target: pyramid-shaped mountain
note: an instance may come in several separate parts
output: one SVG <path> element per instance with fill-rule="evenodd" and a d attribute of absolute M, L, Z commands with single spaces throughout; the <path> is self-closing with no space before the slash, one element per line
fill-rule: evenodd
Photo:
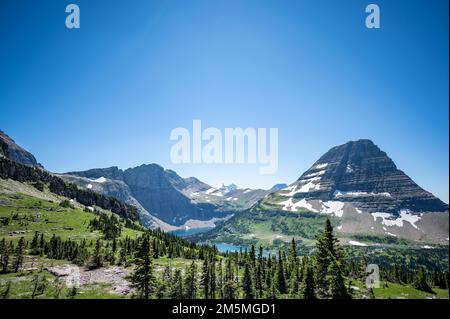
<path fill-rule="evenodd" d="M 334 147 L 327 152 L 305 172 L 301 176 L 296 182 L 290 185 L 289 192 L 297 199 L 319 199 L 324 201 L 338 199 L 342 201 L 357 202 L 361 207 L 373 212 L 378 211 L 397 213 L 402 209 L 406 209 L 417 212 L 436 211 L 448 211 L 448 205 L 420 187 L 402 171 L 398 169 L 393 161 L 377 146 L 371 140 L 363 139 L 364 140 L 353 141 Z"/>

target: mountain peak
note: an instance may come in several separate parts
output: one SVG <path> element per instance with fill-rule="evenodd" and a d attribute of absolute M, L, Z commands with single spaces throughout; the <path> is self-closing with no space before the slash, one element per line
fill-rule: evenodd
<path fill-rule="evenodd" d="M 289 187 L 290 193 L 295 199 L 322 200 L 337 200 L 358 203 L 371 212 L 381 211 L 396 214 L 403 209 L 419 212 L 434 211 L 448 211 L 448 206 L 430 193 L 424 190 L 402 171 L 398 169 L 393 161 L 389 156 L 370 140 L 365 139 L 350 141 L 346 143 L 332 148 L 323 155 Z"/>
<path fill-rule="evenodd" d="M 0 130 L 0 155 L 2 155 L 13 161 L 26 165 L 41 168 L 43 168 L 43 166 L 37 162 L 36 158 L 29 152 L 24 149 L 20 146 L 11 138 L 7 134 Z"/>

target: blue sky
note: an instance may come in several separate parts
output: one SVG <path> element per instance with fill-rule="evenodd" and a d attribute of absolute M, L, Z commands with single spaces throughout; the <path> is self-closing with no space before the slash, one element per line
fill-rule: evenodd
<path fill-rule="evenodd" d="M 182 176 L 195 176 L 211 184 L 233 182 L 244 187 L 270 187 L 277 182 L 293 182 L 332 146 L 362 138 L 370 138 L 421 186 L 448 202 L 449 184 L 448 1 L 373 1 L 381 7 L 381 30 L 368 30 L 364 25 L 366 1 L 213 0 L 101 1 L 72 0 L 81 8 L 81 27 L 78 31 L 65 29 L 65 6 L 71 2 L 50 0 L 30 1 L 1 0 L 0 8 L 0 128 L 33 153 L 47 169 L 57 172 L 112 166 L 124 168 L 153 162 L 175 170 Z M 169 132 L 176 127 L 191 128 L 193 119 L 201 119 L 204 127 L 279 127 L 279 169 L 275 175 L 259 175 L 257 165 L 227 165 L 171 164 Z"/>

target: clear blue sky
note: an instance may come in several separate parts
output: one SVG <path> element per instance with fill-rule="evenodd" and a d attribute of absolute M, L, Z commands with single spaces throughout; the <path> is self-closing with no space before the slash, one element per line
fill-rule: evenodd
<path fill-rule="evenodd" d="M 59 172 L 117 165 L 121 168 L 154 162 L 175 170 L 182 176 L 196 176 L 209 183 L 230 182 L 243 186 L 267 188 L 278 182 L 292 182 L 330 147 L 355 139 L 369 138 L 387 152 L 397 165 L 423 187 L 448 202 L 449 164 L 449 147 L 448 0 L 390 1 L 189 0 L 126 1 L 48 0 L 30 1 L 0 0 L 0 128 L 33 153 L 48 170 Z M 175 165 L 170 162 L 170 131 L 176 127 L 191 127 L 193 119 L 201 119 L 205 127 L 279 127 L 279 169 L 276 175 L 259 175 L 256 165 Z M 379 4 L 381 11 L 381 30 L 369 30 L 364 27 L 365 6 L 372 2 Z M 65 29 L 65 6 L 73 1 L 81 8 L 81 30 Z"/>

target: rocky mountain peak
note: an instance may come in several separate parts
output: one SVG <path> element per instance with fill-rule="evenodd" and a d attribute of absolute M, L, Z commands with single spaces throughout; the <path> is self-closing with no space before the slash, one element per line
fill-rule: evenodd
<path fill-rule="evenodd" d="M 36 158 L 32 154 L 21 147 L 11 138 L 5 133 L 0 129 L 0 155 L 2 155 L 13 161 L 26 165 L 41 168 L 43 168 L 43 166 L 37 162 Z"/>
<path fill-rule="evenodd" d="M 323 200 L 321 201 L 336 200 L 355 203 L 371 212 L 381 211 L 396 214 L 403 209 L 419 212 L 434 211 L 448 211 L 448 206 L 430 193 L 424 190 L 402 171 L 398 169 L 391 158 L 370 140 L 362 139 L 363 140 L 352 141 L 332 148 L 322 156 L 295 182 L 286 188 L 291 196 L 296 199 Z"/>

